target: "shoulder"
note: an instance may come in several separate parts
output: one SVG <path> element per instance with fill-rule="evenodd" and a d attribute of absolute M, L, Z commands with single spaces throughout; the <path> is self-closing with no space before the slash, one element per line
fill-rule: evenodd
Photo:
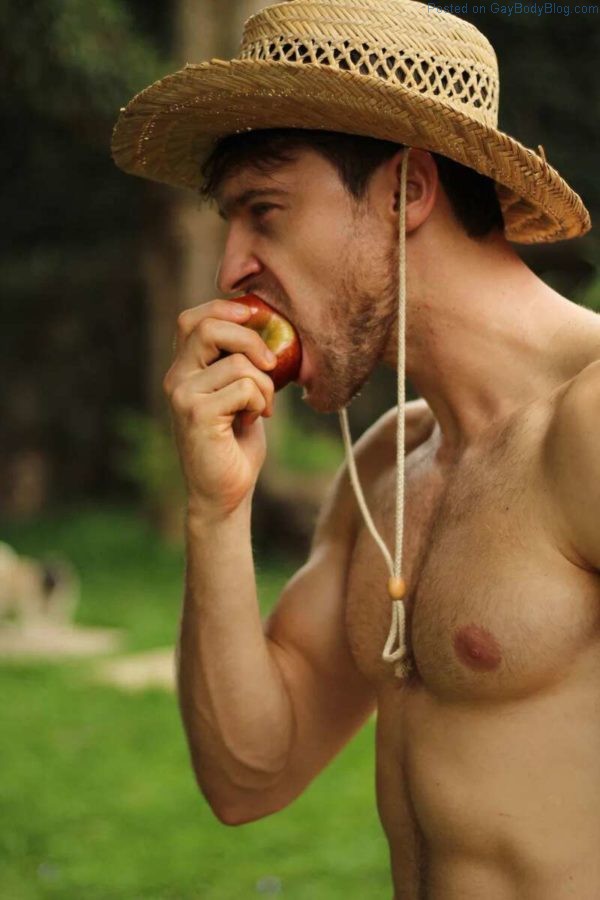
<path fill-rule="evenodd" d="M 428 438 L 433 430 L 436 420 L 426 400 L 422 398 L 407 402 L 405 406 L 405 453 L 407 454 Z M 397 415 L 398 406 L 394 406 L 380 417 L 372 427 L 372 441 L 386 444 L 393 443 L 394 447 L 396 443 Z"/>
<path fill-rule="evenodd" d="M 381 476 L 395 466 L 397 453 L 397 414 L 398 406 L 394 406 L 377 419 L 360 437 L 353 445 L 353 455 L 361 483 L 365 491 Z M 405 408 L 405 456 L 430 437 L 435 424 L 435 419 L 427 402 L 420 398 L 406 403 Z M 338 474 L 348 489 L 350 484 L 347 460 L 344 461 Z"/>
<path fill-rule="evenodd" d="M 548 450 L 557 465 L 564 466 L 570 459 L 582 457 L 583 462 L 590 449 L 600 450 L 600 358 L 579 372 L 575 377 L 565 384 L 557 394 L 550 419 L 547 437 Z"/>
<path fill-rule="evenodd" d="M 396 464 L 396 428 L 397 406 L 385 411 L 353 444 L 352 451 L 360 483 L 368 504 L 373 486 L 380 477 Z M 315 536 L 318 540 L 326 532 L 340 536 L 343 530 L 340 526 L 344 523 L 353 534 L 360 518 L 347 461 L 344 457 L 326 494 L 318 517 Z M 418 399 L 405 404 L 405 453 L 409 452 L 429 437 L 435 424 L 435 419 L 425 399 Z"/>
<path fill-rule="evenodd" d="M 568 382 L 557 402 L 557 414 L 564 416 L 575 417 L 577 421 L 581 418 L 588 418 L 598 412 L 600 408 L 600 357 L 582 370 L 572 379 Z"/>
<path fill-rule="evenodd" d="M 600 539 L 598 535 L 600 519 L 600 358 L 582 370 L 561 389 L 557 395 L 551 415 L 544 448 L 544 465 L 548 480 L 548 488 L 557 505 L 557 513 L 565 525 L 570 542 L 584 560 L 596 568 L 600 566 Z"/>
<path fill-rule="evenodd" d="M 355 460 L 368 468 L 373 468 L 380 472 L 387 464 L 395 464 L 396 456 L 397 419 L 398 407 L 394 406 L 381 415 L 361 436 L 353 446 Z M 405 456 L 429 438 L 434 428 L 436 421 L 428 404 L 422 397 L 406 403 L 404 427 L 405 431 Z"/>

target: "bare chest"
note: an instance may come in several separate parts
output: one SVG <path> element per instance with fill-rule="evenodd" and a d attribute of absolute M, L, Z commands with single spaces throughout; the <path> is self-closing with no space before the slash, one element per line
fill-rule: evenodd
<path fill-rule="evenodd" d="M 425 685 L 432 693 L 450 700 L 504 700 L 529 694 L 561 678 L 582 652 L 600 637 L 600 609 L 598 585 L 595 577 L 567 561 L 551 541 L 547 518 L 550 508 L 536 484 L 536 439 L 530 437 L 526 447 L 506 444 L 501 450 L 469 454 L 449 472 L 442 473 L 425 447 L 419 448 L 406 459 L 405 522 L 403 573 L 408 586 L 406 640 L 415 670 L 411 680 Z M 346 620 L 349 643 L 360 670 L 373 682 L 399 682 L 381 656 L 390 627 L 391 605 L 386 589 L 388 571 L 381 552 L 365 525 L 357 537 L 349 574 Z M 393 556 L 395 533 L 395 469 L 384 471 L 368 492 L 367 500 L 375 524 Z"/>

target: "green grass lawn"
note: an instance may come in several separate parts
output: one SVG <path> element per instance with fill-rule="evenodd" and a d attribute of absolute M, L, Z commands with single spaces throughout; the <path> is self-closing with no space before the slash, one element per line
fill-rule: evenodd
<path fill-rule="evenodd" d="M 390 900 L 387 846 L 377 818 L 374 797 L 374 721 L 370 722 L 294 804 L 272 817 L 233 829 L 216 821 L 194 782 L 174 695 L 154 689 L 132 695 L 90 682 L 88 661 L 54 664 L 0 664 L 0 900 L 113 900 L 230 900 L 275 895 L 301 900 Z M 83 577 L 83 597 L 75 620 L 81 624 L 124 628 L 127 635 L 125 653 L 174 643 L 182 595 L 182 552 L 167 548 L 128 510 L 74 510 L 31 525 L 3 524 L 0 535 L 20 552 L 38 556 L 52 551 L 67 554 Z M 289 560 L 257 560 L 257 578 L 263 612 L 268 610 L 296 565 Z"/>

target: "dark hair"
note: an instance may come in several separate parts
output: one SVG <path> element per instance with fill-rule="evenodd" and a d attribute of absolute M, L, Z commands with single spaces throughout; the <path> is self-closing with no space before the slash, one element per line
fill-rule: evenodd
<path fill-rule="evenodd" d="M 201 167 L 200 195 L 204 200 L 213 201 L 224 179 L 245 166 L 249 166 L 264 174 L 270 174 L 282 164 L 293 161 L 298 150 L 309 147 L 328 160 L 337 170 L 342 183 L 352 197 L 358 201 L 364 198 L 370 177 L 379 166 L 402 148 L 402 144 L 370 137 L 329 131 L 280 128 L 249 131 L 229 135 L 217 140 L 210 154 Z M 503 229 L 504 223 L 493 180 L 444 156 L 432 153 L 438 167 L 439 177 L 455 215 L 471 238 L 483 237 L 495 229 Z"/>

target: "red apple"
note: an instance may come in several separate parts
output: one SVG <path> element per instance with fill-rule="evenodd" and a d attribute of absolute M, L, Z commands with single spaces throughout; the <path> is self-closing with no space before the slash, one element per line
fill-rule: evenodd
<path fill-rule="evenodd" d="M 260 298 L 253 294 L 249 294 L 242 297 L 233 298 L 235 303 L 245 305 L 252 309 L 252 314 L 249 319 L 245 321 L 243 325 L 257 331 L 271 351 L 277 356 L 277 362 L 275 367 L 267 372 L 274 382 L 275 391 L 279 390 L 298 377 L 302 359 L 302 346 L 296 331 L 290 322 Z"/>

